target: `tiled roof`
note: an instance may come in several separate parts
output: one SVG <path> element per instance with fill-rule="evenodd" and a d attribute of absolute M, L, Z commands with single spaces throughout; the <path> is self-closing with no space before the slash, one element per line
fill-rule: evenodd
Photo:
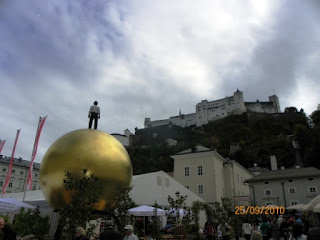
<path fill-rule="evenodd" d="M 200 145 L 197 145 L 194 150 L 192 149 L 191 148 L 178 153 L 175 155 L 186 154 L 192 153 L 203 152 L 211 151 L 213 150 Z"/>
<path fill-rule="evenodd" d="M 313 177 L 320 176 L 320 170 L 316 168 L 312 167 L 309 167 L 305 168 L 297 168 L 291 169 L 275 170 L 271 171 L 263 172 L 258 175 L 246 180 L 246 182 L 254 182 L 268 180 L 284 179 L 293 178 Z"/>
<path fill-rule="evenodd" d="M 20 158 L 14 158 L 13 162 L 13 166 L 17 166 L 22 167 L 29 168 L 30 162 L 31 161 L 24 160 Z M 0 158 L 0 163 L 2 163 L 9 164 L 11 159 L 10 157 L 2 157 L 4 158 Z M 33 168 L 39 170 L 41 164 L 37 163 L 34 162 L 33 164 Z"/>

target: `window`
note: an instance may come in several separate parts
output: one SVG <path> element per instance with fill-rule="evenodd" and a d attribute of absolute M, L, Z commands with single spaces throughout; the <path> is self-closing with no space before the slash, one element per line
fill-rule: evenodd
<path fill-rule="evenodd" d="M 313 178 L 308 178 L 308 181 L 313 181 Z"/>
<path fill-rule="evenodd" d="M 266 180 L 265 184 L 269 184 L 268 180 L 267 182 Z"/>
<path fill-rule="evenodd" d="M 12 187 L 12 182 L 9 182 L 9 183 L 8 187 Z"/>
<path fill-rule="evenodd" d="M 184 186 L 188 189 L 189 189 L 189 186 Z"/>
<path fill-rule="evenodd" d="M 32 190 L 36 190 L 36 186 L 38 185 L 34 184 L 32 188 Z"/>
<path fill-rule="evenodd" d="M 309 191 L 310 193 L 314 193 L 317 192 L 317 191 L 316 187 L 309 187 Z"/>
<path fill-rule="evenodd" d="M 6 168 L 3 168 L 2 171 L 5 172 L 6 172 Z"/>
<path fill-rule="evenodd" d="M 189 176 L 189 167 L 185 167 L 185 176 Z"/>
<path fill-rule="evenodd" d="M 20 171 L 20 175 L 24 175 L 24 172 L 22 171 Z"/>
<path fill-rule="evenodd" d="M 35 177 L 38 177 L 38 174 L 36 172 Z"/>
<path fill-rule="evenodd" d="M 291 194 L 296 193 L 296 189 L 294 188 L 288 188 L 288 192 Z"/>
<path fill-rule="evenodd" d="M 295 201 L 290 201 L 291 206 L 299 204 L 298 203 L 298 201 L 294 200 Z"/>
<path fill-rule="evenodd" d="M 0 180 L 0 186 L 3 186 L 3 180 Z"/>
<path fill-rule="evenodd" d="M 22 181 L 18 181 L 16 187 L 17 188 L 21 188 L 22 186 Z"/>
<path fill-rule="evenodd" d="M 293 179 L 289 179 L 288 182 L 292 183 L 293 181 Z"/>
<path fill-rule="evenodd" d="M 268 189 L 266 190 L 265 191 L 265 195 L 267 196 L 271 195 L 271 191 L 272 190 Z"/>
<path fill-rule="evenodd" d="M 271 202 L 266 202 L 265 206 L 266 204 L 266 206 L 269 205 L 273 205 L 273 203 Z"/>
<path fill-rule="evenodd" d="M 13 168 L 12 173 L 15 173 L 15 170 Z"/>
<path fill-rule="evenodd" d="M 198 175 L 203 175 L 202 166 L 198 166 Z"/>
<path fill-rule="evenodd" d="M 199 185 L 198 188 L 198 192 L 199 194 L 203 194 L 203 185 Z"/>

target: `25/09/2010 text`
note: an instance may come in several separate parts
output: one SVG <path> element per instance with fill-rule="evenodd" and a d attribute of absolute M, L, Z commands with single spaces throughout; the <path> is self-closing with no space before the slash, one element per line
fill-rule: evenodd
<path fill-rule="evenodd" d="M 243 206 L 235 206 L 235 215 L 248 215 L 246 214 L 255 215 L 260 215 L 264 214 L 265 215 L 284 214 L 285 212 L 285 207 L 283 206 Z"/>

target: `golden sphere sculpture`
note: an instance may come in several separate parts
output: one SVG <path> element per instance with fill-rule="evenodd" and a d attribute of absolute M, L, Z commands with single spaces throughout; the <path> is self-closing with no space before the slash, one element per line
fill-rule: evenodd
<path fill-rule="evenodd" d="M 64 207 L 71 203 L 71 194 L 63 188 L 63 180 L 65 177 L 65 170 L 76 176 L 81 176 L 83 169 L 87 169 L 87 175 L 92 173 L 102 181 L 103 185 L 102 196 L 99 201 L 93 208 L 97 211 L 104 211 L 108 205 L 113 203 L 115 186 L 120 185 L 126 187 L 130 186 L 132 178 L 132 166 L 130 158 L 126 150 L 120 142 L 112 136 L 104 132 L 98 130 L 84 129 L 80 129 L 68 133 L 62 136 L 51 145 L 45 154 L 42 161 L 40 171 L 40 182 L 43 194 L 52 208 L 57 209 Z"/>

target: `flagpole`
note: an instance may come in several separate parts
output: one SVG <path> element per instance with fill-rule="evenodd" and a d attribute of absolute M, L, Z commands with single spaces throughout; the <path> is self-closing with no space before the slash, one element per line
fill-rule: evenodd
<path fill-rule="evenodd" d="M 33 150 L 31 154 L 30 162 L 33 157 L 34 152 L 35 148 L 36 140 L 37 142 L 37 137 L 38 133 L 41 120 L 41 115 L 39 118 L 38 125 L 35 138 Z M 25 180 L 24 193 L 23 198 L 23 202 L 25 201 L 26 191 L 27 189 L 28 177 L 26 182 Z M 26 172 L 29 173 L 29 171 Z M 30 165 L 29 168 L 30 170 Z"/>
<path fill-rule="evenodd" d="M 7 140 L 1 140 L 0 138 L 0 154 L 2 150 L 6 141 Z"/>
<path fill-rule="evenodd" d="M 3 195 L 9 183 L 11 177 L 13 161 L 14 161 L 14 155 L 16 147 L 16 146 L 19 136 L 21 129 L 19 129 L 18 131 L 17 129 L 16 138 L 14 144 L 12 153 L 10 162 L 8 172 L 5 183 L 2 189 L 1 198 L 3 198 Z"/>
<path fill-rule="evenodd" d="M 31 156 L 30 165 L 29 165 L 27 181 L 26 182 L 24 192 L 23 201 L 25 201 L 26 192 L 29 187 L 29 190 L 31 190 L 32 186 L 32 178 L 33 164 L 37 151 L 39 141 L 42 129 L 46 120 L 47 116 L 43 117 L 39 117 L 38 127 L 37 130 L 35 138 L 33 150 Z"/>

